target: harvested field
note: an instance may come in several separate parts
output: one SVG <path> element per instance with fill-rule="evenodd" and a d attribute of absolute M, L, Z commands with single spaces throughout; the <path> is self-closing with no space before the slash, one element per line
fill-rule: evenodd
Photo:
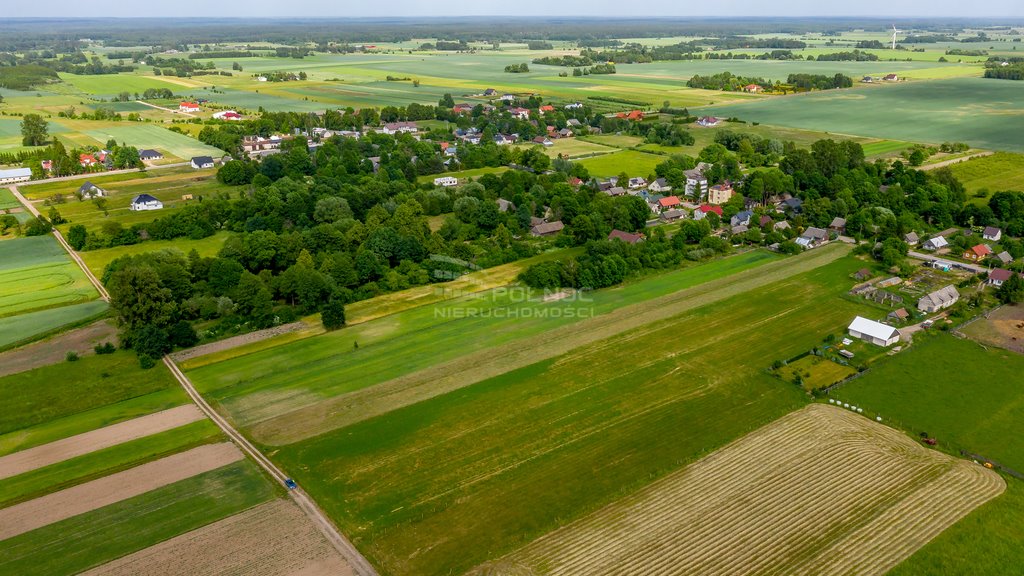
<path fill-rule="evenodd" d="M 93 354 L 94 346 L 106 342 L 117 344 L 117 329 L 110 320 L 101 320 L 42 341 L 0 353 L 0 377 L 57 363 L 65 360 L 66 352 L 70 350 L 76 351 L 80 357 Z"/>
<path fill-rule="evenodd" d="M 137 418 L 4 456 L 0 458 L 0 479 L 7 478 L 85 454 L 143 437 L 179 427 L 205 418 L 193 403 L 180 406 Z"/>
<path fill-rule="evenodd" d="M 98 567 L 82 574 L 89 576 L 191 576 L 207 574 L 257 574 L 269 576 L 345 576 L 353 574 L 352 570 L 291 500 L 277 499 Z"/>
<path fill-rule="evenodd" d="M 979 466 L 922 447 L 903 434 L 854 413 L 826 405 L 811 405 L 780 419 L 636 493 L 577 522 L 537 540 L 499 562 L 476 569 L 475 574 L 740 574 L 884 574 L 970 511 L 1005 491 L 1003 478 Z"/>
<path fill-rule="evenodd" d="M 243 456 L 233 444 L 222 443 L 203 446 L 171 456 L 33 500 L 0 510 L 0 541 L 81 514 L 94 510 L 241 460 Z"/>
<path fill-rule="evenodd" d="M 836 260 L 848 252 L 845 246 L 834 245 L 796 258 L 776 262 L 641 303 L 623 307 L 612 312 L 548 331 L 535 337 L 498 349 L 488 348 L 366 388 L 326 400 L 310 395 L 301 398 L 289 397 L 289 401 L 307 403 L 304 407 L 262 421 L 252 427 L 252 435 L 259 442 L 272 445 L 289 444 L 324 432 L 353 424 L 393 410 L 432 398 L 543 360 L 553 358 L 570 351 L 632 329 L 737 295 L 768 283 L 785 279 Z M 267 416 L 280 407 L 272 405 Z"/>
<path fill-rule="evenodd" d="M 1002 348 L 1024 354 L 1024 306 L 1003 306 L 994 311 L 964 327 L 961 331 L 971 338 L 983 344 Z"/>

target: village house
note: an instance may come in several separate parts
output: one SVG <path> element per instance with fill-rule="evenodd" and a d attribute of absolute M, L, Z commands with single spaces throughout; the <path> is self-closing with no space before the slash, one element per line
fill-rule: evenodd
<path fill-rule="evenodd" d="M 917 306 L 920 311 L 927 313 L 933 313 L 949 307 L 955 304 L 959 299 L 959 293 L 953 285 L 950 285 L 935 291 L 919 299 Z"/>
<path fill-rule="evenodd" d="M 433 180 L 433 184 L 436 186 L 449 187 L 453 187 L 458 185 L 458 178 L 450 176 L 446 176 L 444 177 L 438 177 Z"/>
<path fill-rule="evenodd" d="M 616 114 L 616 117 L 620 119 L 624 119 L 632 121 L 642 121 L 644 118 L 644 112 L 640 110 L 634 110 L 629 112 L 621 112 Z"/>
<path fill-rule="evenodd" d="M 746 92 L 751 93 L 758 93 L 763 92 L 764 88 L 759 85 L 755 84 L 748 84 L 742 89 Z"/>
<path fill-rule="evenodd" d="M 963 254 L 963 258 L 968 260 L 977 261 L 982 260 L 993 252 L 987 244 L 978 244 L 966 250 Z"/>
<path fill-rule="evenodd" d="M 395 135 L 401 133 L 415 133 L 419 131 L 419 128 L 416 122 L 393 122 L 389 123 L 386 123 L 381 127 L 375 130 L 375 132 L 391 135 Z"/>
<path fill-rule="evenodd" d="M 646 179 L 642 177 L 631 177 L 628 182 L 628 187 L 631 189 L 638 189 L 642 188 L 647 185 Z"/>
<path fill-rule="evenodd" d="M 515 118 L 522 120 L 529 120 L 529 110 L 525 108 L 519 107 L 514 107 L 509 110 L 509 113 Z"/>
<path fill-rule="evenodd" d="M 83 153 L 79 155 L 79 160 L 80 166 L 88 168 L 98 164 L 99 162 L 93 154 Z"/>
<path fill-rule="evenodd" d="M 897 329 L 882 323 L 858 316 L 857 315 L 848 328 L 848 332 L 852 337 L 860 339 L 882 347 L 888 347 L 898 342 L 900 338 L 900 334 Z"/>
<path fill-rule="evenodd" d="M 608 240 L 618 239 L 629 244 L 636 244 L 644 240 L 643 234 L 635 234 L 613 229 L 608 236 Z"/>
<path fill-rule="evenodd" d="M 516 208 L 515 204 L 510 201 L 500 198 L 499 197 L 496 201 L 500 212 L 510 212 L 515 210 Z"/>
<path fill-rule="evenodd" d="M 919 236 L 914 232 L 912 231 L 904 235 L 903 239 L 908 245 L 913 246 L 917 245 L 920 241 Z"/>
<path fill-rule="evenodd" d="M 552 112 L 556 111 L 555 110 L 554 106 L 550 105 L 543 105 L 539 107 L 539 112 L 542 114 L 546 114 Z"/>
<path fill-rule="evenodd" d="M 155 150 L 151 149 L 143 149 L 139 150 L 139 154 L 140 160 L 145 161 L 151 161 L 163 159 L 164 157 L 161 153 Z"/>
<path fill-rule="evenodd" d="M 242 115 L 237 112 L 233 110 L 227 110 L 214 113 L 212 116 L 213 119 L 216 119 L 232 121 L 238 121 L 243 119 Z"/>
<path fill-rule="evenodd" d="M 702 196 L 707 191 L 708 185 L 708 181 L 704 174 L 705 171 L 712 166 L 707 163 L 701 162 L 694 168 L 683 172 L 686 178 L 686 185 L 685 194 L 698 200 L 702 199 L 695 196 L 699 190 Z"/>
<path fill-rule="evenodd" d="M 82 199 L 92 199 L 107 196 L 107 192 L 89 181 L 87 181 L 78 188 L 78 193 Z"/>
<path fill-rule="evenodd" d="M 543 222 L 532 226 L 531 231 L 531 235 L 538 237 L 549 236 L 559 233 L 564 227 L 563 223 L 559 220 L 554 222 Z"/>
<path fill-rule="evenodd" d="M 829 226 L 829 229 L 836 232 L 838 234 L 845 234 L 846 219 L 839 217 L 835 217 Z"/>
<path fill-rule="evenodd" d="M 685 210 L 677 209 L 672 209 L 664 211 L 660 215 L 660 219 L 665 222 L 670 222 L 678 220 L 685 218 L 686 214 Z"/>
<path fill-rule="evenodd" d="M 14 168 L 0 170 L 0 184 L 7 184 L 27 181 L 31 179 L 32 173 L 31 168 Z"/>
<path fill-rule="evenodd" d="M 791 228 L 789 222 L 785 220 L 774 222 L 773 226 L 773 230 L 780 231 L 787 230 Z"/>
<path fill-rule="evenodd" d="M 469 103 L 457 103 L 453 108 L 453 112 L 460 114 L 470 114 L 475 106 Z"/>
<path fill-rule="evenodd" d="M 698 119 L 697 124 L 703 127 L 712 127 L 716 126 L 721 122 L 718 118 L 710 116 L 705 116 Z"/>
<path fill-rule="evenodd" d="M 576 110 L 583 109 L 584 105 L 580 102 L 576 102 L 568 104 L 567 104 L 563 107 L 567 110 Z"/>
<path fill-rule="evenodd" d="M 1011 278 L 1014 272 L 1000 268 L 996 268 L 989 272 L 986 282 L 989 285 L 997 287 L 1002 286 L 1003 283 Z"/>
<path fill-rule="evenodd" d="M 730 220 L 730 225 L 734 227 L 739 226 L 749 226 L 753 213 L 750 211 L 742 211 L 734 215 Z"/>
<path fill-rule="evenodd" d="M 821 228 L 813 227 L 809 227 L 795 240 L 796 244 L 808 249 L 811 249 L 824 244 L 828 243 L 829 239 L 828 232 Z"/>
<path fill-rule="evenodd" d="M 199 156 L 191 158 L 190 164 L 194 169 L 198 169 L 213 168 L 215 164 L 214 159 L 209 156 Z"/>
<path fill-rule="evenodd" d="M 660 198 L 657 202 L 658 208 L 662 211 L 675 208 L 679 206 L 681 202 L 678 196 L 671 196 Z"/>
<path fill-rule="evenodd" d="M 712 186 L 708 189 L 707 198 L 707 202 L 711 204 L 723 204 L 729 201 L 735 192 L 731 184 L 725 183 Z"/>
<path fill-rule="evenodd" d="M 272 136 L 266 139 L 256 135 L 247 135 L 242 138 L 242 143 L 243 151 L 254 155 L 261 152 L 274 151 L 279 150 L 282 142 L 282 138 L 278 136 Z"/>
<path fill-rule="evenodd" d="M 703 220 L 708 214 L 713 213 L 717 214 L 720 219 L 723 215 L 723 210 L 721 206 L 715 205 L 703 204 L 693 212 L 693 216 L 695 220 Z"/>
<path fill-rule="evenodd" d="M 672 191 L 672 186 L 670 186 L 664 178 L 659 178 L 652 182 L 648 187 L 650 191 L 658 193 L 666 193 Z"/>
<path fill-rule="evenodd" d="M 774 220 L 770 216 L 766 215 L 761 215 L 758 220 L 758 227 L 763 228 L 772 224 Z"/>
<path fill-rule="evenodd" d="M 746 225 L 740 225 L 736 226 L 731 226 L 731 234 L 736 235 L 746 233 L 750 228 Z"/>
<path fill-rule="evenodd" d="M 983 235 L 983 239 L 990 241 L 997 242 L 1001 240 L 1002 234 L 1002 230 L 996 227 L 989 226 L 984 228 Z"/>
<path fill-rule="evenodd" d="M 777 206 L 777 211 L 784 212 L 789 212 L 793 214 L 799 214 L 802 210 L 803 201 L 799 198 L 793 197 L 782 200 Z"/>
<path fill-rule="evenodd" d="M 894 320 L 898 322 L 902 322 L 907 320 L 910 316 L 909 312 L 904 308 L 900 308 L 890 312 L 887 316 L 887 320 Z"/>
<path fill-rule="evenodd" d="M 894 73 L 884 75 L 883 80 L 886 81 L 898 81 L 899 79 L 898 75 Z"/>
<path fill-rule="evenodd" d="M 927 250 L 935 251 L 948 246 L 948 242 L 945 237 L 941 236 L 937 236 L 926 241 L 922 245 L 922 247 Z"/>
<path fill-rule="evenodd" d="M 163 208 L 163 203 L 156 198 L 148 194 L 141 194 L 134 197 L 131 202 L 129 209 L 133 211 L 141 211 L 158 210 Z"/>
<path fill-rule="evenodd" d="M 1013 258 L 1008 251 L 1005 250 L 996 255 L 996 258 L 1003 264 L 1009 264 L 1013 262 Z"/>
<path fill-rule="evenodd" d="M 179 104 L 179 111 L 181 112 L 190 113 L 199 112 L 201 109 L 199 105 L 193 102 L 184 101 Z"/>
<path fill-rule="evenodd" d="M 628 192 L 624 188 L 617 186 L 613 186 L 604 191 L 607 195 L 615 197 L 624 195 Z"/>

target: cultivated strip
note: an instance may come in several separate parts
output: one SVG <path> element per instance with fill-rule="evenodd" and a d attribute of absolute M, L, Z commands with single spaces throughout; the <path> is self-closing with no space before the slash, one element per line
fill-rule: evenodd
<path fill-rule="evenodd" d="M 83 576 L 194 576 L 204 574 L 258 574 L 266 576 L 352 576 L 353 570 L 295 504 L 287 500 L 277 499 L 87 571 Z"/>
<path fill-rule="evenodd" d="M 686 312 L 825 265 L 847 254 L 850 247 L 834 244 L 797 257 L 775 262 L 645 302 L 623 307 L 617 310 L 495 348 L 488 348 L 366 388 L 315 403 L 262 421 L 251 427 L 253 437 L 262 443 L 272 445 L 290 444 L 327 431 L 344 427 L 390 411 L 444 394 L 537 362 L 557 357 L 573 350 L 636 328 Z"/>
<path fill-rule="evenodd" d="M 0 541 L 68 518 L 94 510 L 241 460 L 244 456 L 231 442 L 202 446 L 83 484 L 0 510 Z"/>
<path fill-rule="evenodd" d="M 1006 488 L 1001 476 L 977 466 L 922 447 L 901 433 L 839 408 L 816 404 L 790 414 L 626 498 L 539 539 L 499 561 L 474 569 L 473 574 L 509 575 L 513 574 L 592 575 L 643 574 L 652 576 L 757 574 L 770 575 L 882 575 L 976 507 L 999 495 Z"/>
<path fill-rule="evenodd" d="M 192 404 L 187 404 L 105 427 L 0 457 L 0 480 L 11 477 L 72 458 L 147 436 L 173 429 L 203 419 L 203 414 Z"/>

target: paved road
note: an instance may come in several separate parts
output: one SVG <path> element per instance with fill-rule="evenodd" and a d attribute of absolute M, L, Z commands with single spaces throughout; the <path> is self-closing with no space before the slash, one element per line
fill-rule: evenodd
<path fill-rule="evenodd" d="M 110 300 L 109 294 L 105 288 L 94 275 L 78 254 L 67 242 L 58 230 L 55 227 L 51 232 L 57 240 L 66 251 L 74 262 L 79 266 L 96 289 L 104 301 L 109 302 Z M 20 193 L 17 186 L 13 185 L 9 187 L 14 196 L 31 213 L 37 217 L 42 216 L 31 202 Z"/>
<path fill-rule="evenodd" d="M 163 361 L 191 398 L 206 415 L 244 452 L 256 461 L 265 471 L 282 484 L 288 476 L 258 450 L 224 418 L 211 407 L 197 391 L 191 382 L 177 366 L 169 356 L 164 356 Z M 359 576 L 376 576 L 376 571 L 347 538 L 342 535 L 308 495 L 300 487 L 289 491 L 289 494 L 300 508 L 314 523 Z"/>

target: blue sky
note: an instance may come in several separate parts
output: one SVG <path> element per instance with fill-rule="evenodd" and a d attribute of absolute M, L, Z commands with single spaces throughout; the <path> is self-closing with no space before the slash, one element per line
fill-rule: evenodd
<path fill-rule="evenodd" d="M 981 2 L 938 0 L 859 0 L 855 2 L 840 2 L 832 0 L 635 0 L 476 0 L 217 0 L 210 2 L 140 2 L 136 0 L 106 0 L 100 3 L 83 2 L 79 0 L 47 0 L 43 2 L 16 2 L 4 0 L 4 16 L 121 16 L 132 17 L 155 16 L 312 16 L 335 17 L 481 15 L 514 15 L 667 16 L 896 16 L 924 18 L 949 16 L 1024 17 L 1024 3 L 1020 0 L 988 0 Z M 193 6 L 195 10 L 182 11 L 181 6 Z"/>

